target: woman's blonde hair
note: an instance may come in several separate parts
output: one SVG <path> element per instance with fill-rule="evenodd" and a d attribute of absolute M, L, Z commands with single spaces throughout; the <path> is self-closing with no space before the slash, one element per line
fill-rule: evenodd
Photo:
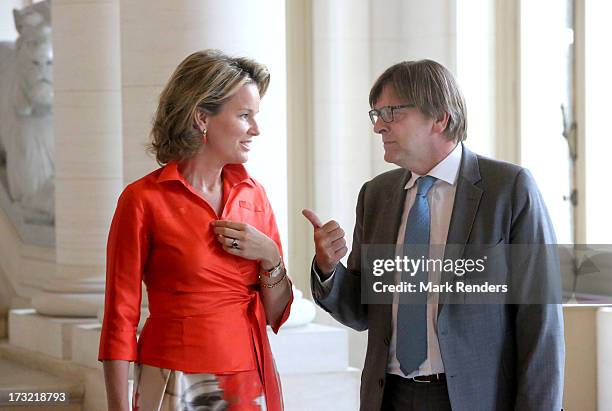
<path fill-rule="evenodd" d="M 247 58 L 229 56 L 217 50 L 202 50 L 194 53 L 185 58 L 175 70 L 160 96 L 151 132 L 151 142 L 148 148 L 155 156 L 158 163 L 162 165 L 174 160 L 179 161 L 194 156 L 202 144 L 202 133 L 194 125 L 195 113 L 199 109 L 213 115 L 219 112 L 223 105 L 245 84 L 252 82 L 259 88 L 260 97 L 264 95 L 269 85 L 270 75 L 267 67 Z"/>

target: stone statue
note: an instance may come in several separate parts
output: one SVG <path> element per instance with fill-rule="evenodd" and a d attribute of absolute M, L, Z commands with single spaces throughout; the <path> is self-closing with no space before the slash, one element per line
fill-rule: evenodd
<path fill-rule="evenodd" d="M 0 42 L 0 162 L 6 166 L 6 183 L 11 200 L 20 207 L 26 222 L 53 224 L 54 215 L 54 147 L 52 113 L 53 96 L 51 27 L 50 22 L 50 4 L 48 0 L 31 5 L 21 10 L 14 10 L 14 20 L 18 35 L 16 42 Z"/>

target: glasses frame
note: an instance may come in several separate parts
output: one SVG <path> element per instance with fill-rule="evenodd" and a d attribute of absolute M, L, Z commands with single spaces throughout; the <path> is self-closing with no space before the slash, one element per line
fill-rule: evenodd
<path fill-rule="evenodd" d="M 377 120 L 374 116 L 381 118 L 386 123 L 390 123 L 394 121 L 394 111 L 398 109 L 409 108 L 413 108 L 417 106 L 413 104 L 406 104 L 402 105 L 393 105 L 381 107 L 380 109 L 371 109 L 368 113 L 371 121 L 374 126 Z M 390 113 L 390 120 L 386 120 L 384 115 L 382 111 Z"/>

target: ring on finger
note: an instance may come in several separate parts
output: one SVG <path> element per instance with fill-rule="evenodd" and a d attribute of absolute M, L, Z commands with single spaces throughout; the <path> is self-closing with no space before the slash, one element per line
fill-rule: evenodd
<path fill-rule="evenodd" d="M 232 239 L 231 246 L 229 246 L 233 249 L 238 249 L 236 250 L 240 249 L 239 246 L 237 239 Z"/>

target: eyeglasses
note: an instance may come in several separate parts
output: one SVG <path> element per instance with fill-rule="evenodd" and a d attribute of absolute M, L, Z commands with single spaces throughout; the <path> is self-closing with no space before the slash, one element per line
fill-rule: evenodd
<path fill-rule="evenodd" d="M 369 111 L 369 116 L 373 125 L 376 123 L 379 117 L 385 122 L 388 123 L 392 122 L 394 119 L 394 110 L 405 108 L 411 108 L 417 106 L 413 104 L 407 104 L 405 105 L 401 105 L 385 106 L 379 109 L 373 109 Z"/>

